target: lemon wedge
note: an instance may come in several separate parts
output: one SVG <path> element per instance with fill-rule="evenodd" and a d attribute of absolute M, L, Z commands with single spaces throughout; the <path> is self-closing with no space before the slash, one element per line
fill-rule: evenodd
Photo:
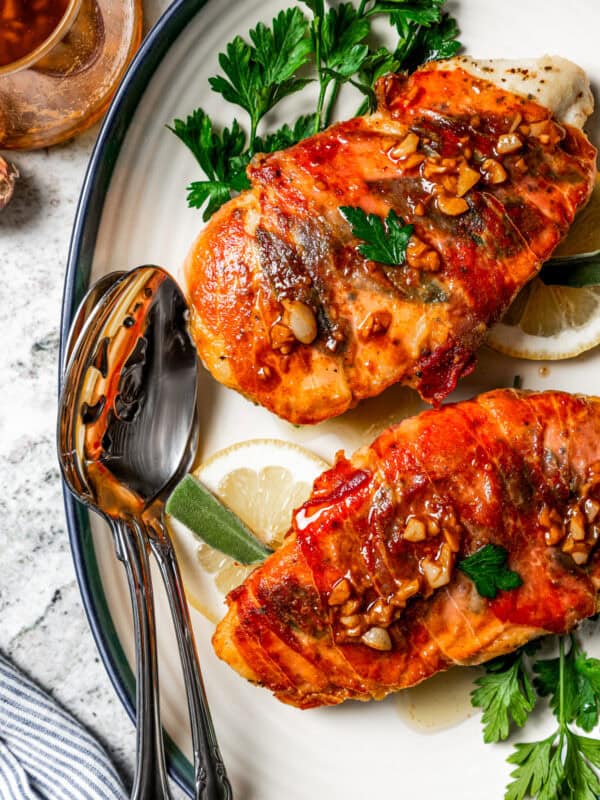
<path fill-rule="evenodd" d="M 217 453 L 193 471 L 193 475 L 241 519 L 261 542 L 274 549 L 280 546 L 290 526 L 292 512 L 308 498 L 315 478 L 330 465 L 306 449 L 285 441 L 273 439 L 257 439 L 238 443 Z M 183 524 L 172 517 L 167 517 L 187 597 L 190 603 L 215 625 L 226 611 L 224 596 L 243 581 L 255 567 L 242 565 L 205 543 Z"/>
<path fill-rule="evenodd" d="M 536 279 L 523 288 L 501 321 L 491 329 L 487 341 L 492 348 L 506 355 L 532 360 L 560 360 L 574 357 L 600 344 L 600 286 L 591 285 L 579 288 L 556 285 L 546 285 L 541 279 Z M 562 258 L 582 253 L 590 253 L 600 249 L 600 177 L 597 176 L 595 187 L 589 203 L 578 215 L 565 241 L 558 247 L 553 256 Z"/>

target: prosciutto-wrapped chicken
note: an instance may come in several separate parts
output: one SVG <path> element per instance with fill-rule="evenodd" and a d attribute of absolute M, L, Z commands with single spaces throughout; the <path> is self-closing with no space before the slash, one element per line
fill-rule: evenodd
<path fill-rule="evenodd" d="M 522 64 L 455 59 L 428 64 L 410 76 L 389 74 L 377 84 L 378 108 L 374 114 L 340 123 L 286 150 L 254 158 L 247 171 L 253 187 L 221 208 L 196 240 L 185 266 L 192 332 L 202 359 L 215 378 L 294 423 L 313 423 L 338 414 L 398 381 L 415 388 L 426 401 L 438 405 L 473 367 L 478 346 L 524 284 L 533 278 L 567 231 L 578 209 L 588 201 L 596 171 L 596 152 L 579 128 L 593 109 L 589 85 L 581 70 L 563 59 L 547 58 Z M 403 263 L 390 266 L 366 258 L 340 207 L 352 207 L 385 218 L 391 210 L 414 228 Z"/>
<path fill-rule="evenodd" d="M 302 708 L 339 703 L 347 699 L 369 700 L 415 684 L 451 666 L 477 664 L 510 651 L 542 634 L 565 632 L 600 609 L 600 548 L 596 547 L 600 533 L 600 399 L 573 396 L 559 392 L 531 393 L 501 390 L 402 421 L 348 459 L 340 454 L 334 467 L 317 478 L 310 498 L 296 513 L 285 543 L 228 596 L 229 612 L 217 628 L 213 641 L 216 653 L 243 676 L 270 689 L 281 701 Z M 520 577 L 519 585 L 485 598 L 459 565 L 488 545 L 505 548 L 508 568 Z"/>

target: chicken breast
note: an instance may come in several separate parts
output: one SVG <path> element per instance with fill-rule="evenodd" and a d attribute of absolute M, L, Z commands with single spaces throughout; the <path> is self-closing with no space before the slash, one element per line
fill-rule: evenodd
<path fill-rule="evenodd" d="M 217 654 L 247 679 L 269 688 L 281 701 L 303 708 L 376 698 L 415 684 L 453 665 L 477 664 L 510 651 L 545 632 L 562 633 L 599 610 L 600 551 L 600 400 L 557 392 L 533 393 L 500 390 L 403 421 L 348 459 L 343 456 L 316 481 L 310 499 L 294 514 L 292 527 L 283 545 L 228 596 L 229 611 L 212 639 Z M 508 567 L 520 576 L 522 584 L 488 598 L 481 596 L 472 580 L 456 565 L 489 543 L 504 547 L 508 555 Z"/>
<path fill-rule="evenodd" d="M 587 75 L 579 66 L 564 58 L 547 55 L 537 59 L 475 59 L 468 56 L 459 56 L 448 60 L 433 62 L 432 66 L 442 70 L 458 68 L 464 69 L 474 76 L 492 83 L 500 88 L 535 101 L 550 110 L 557 121 L 577 127 L 581 129 L 594 109 L 594 100 Z"/>
<path fill-rule="evenodd" d="M 476 352 L 488 329 L 501 316 L 523 285 L 537 274 L 591 194 L 596 170 L 596 152 L 579 128 L 552 119 L 551 110 L 533 99 L 553 77 L 571 88 L 556 105 L 561 114 L 580 121 L 591 107 L 589 89 L 579 69 L 563 60 L 541 60 L 533 78 L 528 69 L 458 58 L 428 65 L 409 76 L 392 74 L 378 81 L 378 112 L 336 125 L 284 151 L 255 157 L 247 171 L 253 187 L 219 209 L 195 242 L 184 269 L 191 310 L 191 330 L 202 359 L 215 378 L 294 423 L 313 423 L 334 416 L 399 381 L 416 389 L 426 401 L 438 405 L 474 366 Z M 365 257 L 341 209 L 347 205 L 385 218 L 391 210 L 414 227 L 404 264 L 390 267 Z M 556 102 L 553 93 L 544 93 L 545 102 Z"/>

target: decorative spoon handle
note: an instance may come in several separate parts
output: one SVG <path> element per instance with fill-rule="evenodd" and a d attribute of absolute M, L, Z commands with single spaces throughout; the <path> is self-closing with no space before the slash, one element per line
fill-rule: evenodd
<path fill-rule="evenodd" d="M 145 516 L 151 548 L 156 558 L 166 587 L 181 658 L 190 719 L 194 757 L 194 800 L 232 800 L 233 794 L 219 749 L 202 680 L 190 617 L 181 577 L 172 542 L 162 520 L 162 503 L 156 503 L 152 509 L 152 514 Z"/>
<path fill-rule="evenodd" d="M 117 556 L 125 566 L 131 599 L 134 622 L 136 650 L 136 703 L 137 715 L 136 738 L 136 770 L 131 800 L 171 800 L 165 763 L 163 738 L 159 707 L 158 674 L 153 597 L 147 548 L 147 540 L 139 523 L 134 519 L 124 520 L 111 520 Z"/>

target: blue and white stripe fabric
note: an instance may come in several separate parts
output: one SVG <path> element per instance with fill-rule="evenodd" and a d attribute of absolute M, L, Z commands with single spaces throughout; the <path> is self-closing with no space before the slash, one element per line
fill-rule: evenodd
<path fill-rule="evenodd" d="M 124 800 L 127 796 L 120 779 L 102 747 L 87 731 L 28 678 L 0 655 L 0 800 Z"/>

